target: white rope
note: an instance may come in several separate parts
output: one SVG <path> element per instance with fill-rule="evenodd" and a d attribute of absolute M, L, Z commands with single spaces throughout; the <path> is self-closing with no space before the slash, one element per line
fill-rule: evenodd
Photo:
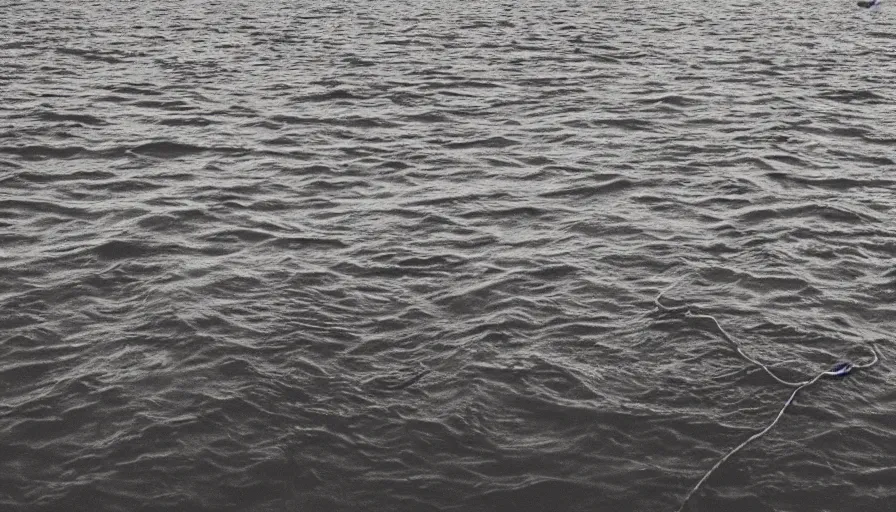
<path fill-rule="evenodd" d="M 878 356 L 872 345 L 868 345 L 873 356 L 871 361 L 864 363 L 839 363 L 831 369 L 819 373 L 814 378 L 803 381 L 795 382 L 788 381 L 779 377 L 766 365 L 745 353 L 735 339 L 726 331 L 722 327 L 716 318 L 707 314 L 696 314 L 691 312 L 688 306 L 669 307 L 660 302 L 661 297 L 673 288 L 690 274 L 688 274 L 661 291 L 654 300 L 655 305 L 662 311 L 672 313 L 683 313 L 688 318 L 711 320 L 725 339 L 733 345 L 739 355 L 748 361 L 760 367 L 776 381 L 786 386 L 795 388 L 775 418 L 770 424 L 741 443 L 716 462 L 687 494 L 676 512 L 682 512 L 690 499 L 715 470 L 737 452 L 753 441 L 760 438 L 773 428 L 778 422 L 799 391 L 813 384 L 825 376 L 844 376 L 854 369 L 862 369 L 871 367 L 878 362 Z"/>

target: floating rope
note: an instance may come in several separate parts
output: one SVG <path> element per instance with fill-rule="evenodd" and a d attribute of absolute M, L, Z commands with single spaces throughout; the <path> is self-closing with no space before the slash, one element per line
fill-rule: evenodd
<path fill-rule="evenodd" d="M 745 353 L 738 342 L 726 331 L 722 327 L 716 318 L 707 314 L 694 314 L 688 306 L 669 307 L 659 302 L 663 295 L 673 288 L 685 278 L 683 277 L 660 292 L 654 300 L 655 305 L 662 311 L 669 313 L 682 313 L 688 318 L 711 320 L 725 339 L 734 346 L 739 355 L 748 361 L 761 368 L 776 381 L 786 386 L 795 388 L 773 421 L 766 427 L 741 443 L 716 462 L 687 494 L 677 512 L 682 512 L 693 494 L 707 481 L 711 474 L 733 455 L 753 441 L 763 436 L 777 424 L 787 408 L 793 401 L 799 391 L 813 384 L 823 377 L 841 377 L 845 376 L 855 369 L 863 369 L 871 367 L 878 362 L 878 356 L 872 345 L 868 345 L 873 357 L 871 361 L 861 364 L 849 362 L 841 362 L 836 364 L 829 370 L 822 371 L 812 378 L 804 381 L 794 382 L 786 380 L 778 376 L 766 365 Z"/>

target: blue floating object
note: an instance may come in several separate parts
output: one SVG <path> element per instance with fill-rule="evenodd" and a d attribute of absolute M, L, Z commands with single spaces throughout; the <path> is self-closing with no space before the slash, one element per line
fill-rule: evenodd
<path fill-rule="evenodd" d="M 842 362 L 834 365 L 830 371 L 831 374 L 835 376 L 844 376 L 851 372 L 853 368 L 853 364 L 849 362 Z"/>

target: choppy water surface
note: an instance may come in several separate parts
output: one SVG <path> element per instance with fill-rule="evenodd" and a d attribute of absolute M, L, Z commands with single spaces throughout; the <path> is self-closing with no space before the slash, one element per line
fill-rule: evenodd
<path fill-rule="evenodd" d="M 882 363 L 842 380 L 824 380 L 801 394 L 776 429 L 725 464 L 692 499 L 689 510 L 891 511 L 896 504 L 894 350 L 896 282 L 896 111 L 893 9 L 861 13 L 852 1 L 460 2 L 395 1 L 7 2 L 0 9 L 0 505 L 8 510 L 670 511 L 720 455 L 771 421 L 790 392 L 741 360 L 711 324 L 655 311 L 656 292 L 693 270 L 668 298 L 717 317 L 749 352 L 797 380 L 842 358 L 864 357 L 863 343 L 875 342 Z"/>

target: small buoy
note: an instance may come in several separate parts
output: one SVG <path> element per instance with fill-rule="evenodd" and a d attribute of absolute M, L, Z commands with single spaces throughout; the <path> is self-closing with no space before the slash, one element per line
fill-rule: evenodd
<path fill-rule="evenodd" d="M 842 362 L 834 365 L 829 372 L 830 375 L 839 377 L 844 376 L 851 372 L 853 368 L 852 364 L 848 362 Z"/>
<path fill-rule="evenodd" d="M 881 0 L 858 0 L 857 3 L 858 7 L 866 8 L 870 10 L 875 11 L 879 10 L 881 4 Z"/>

